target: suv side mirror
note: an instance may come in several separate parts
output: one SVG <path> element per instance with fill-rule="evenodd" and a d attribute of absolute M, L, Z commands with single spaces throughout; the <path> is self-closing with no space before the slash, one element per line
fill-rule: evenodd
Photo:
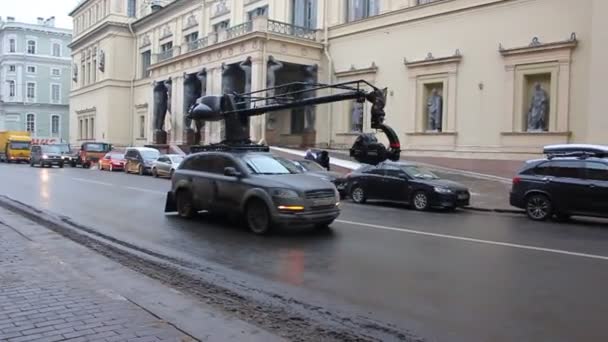
<path fill-rule="evenodd" d="M 237 171 L 234 167 L 226 167 L 224 170 L 224 174 L 225 176 L 234 177 L 240 177 L 241 175 L 241 173 Z"/>

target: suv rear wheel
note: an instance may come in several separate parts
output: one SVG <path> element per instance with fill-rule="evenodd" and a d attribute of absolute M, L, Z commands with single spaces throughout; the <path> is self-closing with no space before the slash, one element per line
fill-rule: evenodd
<path fill-rule="evenodd" d="M 350 196 L 352 200 L 356 203 L 361 204 L 365 203 L 367 198 L 364 190 L 360 185 L 356 185 L 352 190 Z"/>
<path fill-rule="evenodd" d="M 550 199 L 546 195 L 540 194 L 531 194 L 526 200 L 526 212 L 528 217 L 533 220 L 538 221 L 542 221 L 546 220 L 552 216 L 553 211 L 553 207 Z"/>
<path fill-rule="evenodd" d="M 259 235 L 263 235 L 267 234 L 271 231 L 272 225 L 270 214 L 266 205 L 264 202 L 258 199 L 254 199 L 249 202 L 246 207 L 245 213 L 245 217 L 248 228 L 254 233 Z"/>

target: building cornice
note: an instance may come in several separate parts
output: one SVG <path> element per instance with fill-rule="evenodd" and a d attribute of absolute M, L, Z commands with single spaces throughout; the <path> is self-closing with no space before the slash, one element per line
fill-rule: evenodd
<path fill-rule="evenodd" d="M 68 29 L 37 25 L 22 23 L 15 25 L 13 23 L 9 23 L 4 25 L 0 27 L 0 31 L 15 32 L 23 31 L 24 32 L 33 32 L 45 34 L 49 34 L 55 36 L 68 38 L 72 38 L 72 30 Z"/>
<path fill-rule="evenodd" d="M 74 14 L 84 7 L 89 3 L 93 1 L 94 0 L 82 0 L 68 15 L 72 17 L 74 16 Z"/>
<path fill-rule="evenodd" d="M 127 33 L 131 37 L 128 27 L 128 24 L 124 23 L 114 22 L 108 21 L 103 23 L 98 27 L 91 31 L 73 40 L 68 46 L 73 52 L 80 45 L 93 40 L 93 38 L 103 34 L 110 30 L 112 28 L 117 28 Z"/>
<path fill-rule="evenodd" d="M 192 6 L 203 6 L 200 4 L 200 0 L 175 0 L 175 1 L 164 7 L 141 18 L 133 22 L 132 25 L 135 30 L 139 29 L 143 26 L 152 22 L 156 24 L 163 18 L 167 17 L 171 17 L 172 12 Z"/>

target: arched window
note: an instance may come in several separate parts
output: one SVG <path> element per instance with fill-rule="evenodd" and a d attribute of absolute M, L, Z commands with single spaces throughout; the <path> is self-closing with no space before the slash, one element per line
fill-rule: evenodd
<path fill-rule="evenodd" d="M 27 114 L 26 119 L 26 131 L 27 131 L 33 134 L 35 133 L 36 124 L 35 119 L 35 114 L 29 113 L 31 114 Z"/>
<path fill-rule="evenodd" d="M 16 52 L 16 40 L 12 38 L 9 41 L 9 52 L 13 53 Z"/>
<path fill-rule="evenodd" d="M 27 43 L 27 53 L 30 54 L 36 54 L 36 41 L 32 40 L 28 40 Z"/>

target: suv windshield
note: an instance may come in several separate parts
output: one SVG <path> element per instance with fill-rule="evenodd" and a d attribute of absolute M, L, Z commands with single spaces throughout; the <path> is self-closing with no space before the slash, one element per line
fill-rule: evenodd
<path fill-rule="evenodd" d="M 68 144 L 57 144 L 52 146 L 57 146 L 55 147 L 59 148 L 60 152 L 65 154 L 66 153 L 70 153 L 70 148 Z"/>
<path fill-rule="evenodd" d="M 60 154 L 61 152 L 60 148 L 58 146 L 54 145 L 42 145 L 41 148 L 42 152 L 45 153 L 49 153 Z"/>
<path fill-rule="evenodd" d="M 30 142 L 11 142 L 10 144 L 10 148 L 13 150 L 29 150 L 30 148 Z"/>
<path fill-rule="evenodd" d="M 439 177 L 427 169 L 419 166 L 413 165 L 409 165 L 405 166 L 401 166 L 400 168 L 408 175 L 416 179 L 439 179 Z"/>
<path fill-rule="evenodd" d="M 273 156 L 265 155 L 250 155 L 243 158 L 250 171 L 255 174 L 266 175 L 274 175 L 287 174 L 296 173 L 291 171 L 287 166 L 282 163 L 280 159 Z"/>
<path fill-rule="evenodd" d="M 85 150 L 91 152 L 105 152 L 109 150 L 109 148 L 108 144 L 98 143 L 91 143 L 86 145 L 85 146 Z"/>

